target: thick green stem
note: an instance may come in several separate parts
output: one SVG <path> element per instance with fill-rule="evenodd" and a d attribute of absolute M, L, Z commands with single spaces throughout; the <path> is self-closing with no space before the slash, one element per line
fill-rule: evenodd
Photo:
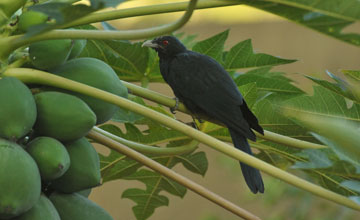
<path fill-rule="evenodd" d="M 93 13 L 69 23 L 65 24 L 63 27 L 65 28 L 104 21 L 125 18 L 140 16 L 158 14 L 174 12 L 185 11 L 189 3 L 187 2 L 177 2 L 175 3 L 170 3 L 138 7 L 135 8 L 121 9 L 104 12 Z M 209 8 L 231 6 L 241 4 L 241 1 L 237 0 L 199 0 L 196 6 L 196 9 L 204 9 Z"/>
<path fill-rule="evenodd" d="M 192 152 L 196 149 L 199 142 L 194 140 L 189 143 L 189 144 L 177 147 L 168 148 L 164 148 L 154 147 L 142 144 L 127 140 L 118 136 L 112 134 L 108 132 L 97 127 L 93 127 L 93 130 L 111 139 L 127 146 L 137 151 L 145 154 L 162 155 L 179 155 L 188 153 Z"/>
<path fill-rule="evenodd" d="M 45 72 L 37 70 L 24 68 L 16 68 L 6 70 L 3 75 L 16 77 L 26 83 L 34 83 L 57 87 L 68 90 L 81 93 L 92 97 L 100 99 L 149 118 L 162 124 L 170 128 L 178 131 L 230 157 L 247 164 L 264 172 L 274 177 L 282 180 L 292 185 L 321 197 L 356 210 L 360 210 L 360 205 L 353 201 L 343 196 L 323 188 L 284 171 L 250 155 L 231 146 L 219 140 L 193 128 L 175 120 L 165 115 L 126 99 L 104 91 L 99 89 Z"/>
<path fill-rule="evenodd" d="M 47 32 L 28 38 L 24 38 L 24 35 L 18 35 L 5 38 L 0 40 L 0 59 L 2 60 L 6 59 L 9 54 L 14 50 L 19 47 L 27 45 L 31 43 L 44 40 L 59 39 L 100 39 L 115 40 L 113 39 L 122 40 L 128 40 L 143 39 L 170 33 L 178 29 L 184 25 L 190 18 L 196 6 L 197 0 L 191 0 L 188 5 L 188 9 L 182 17 L 176 21 L 172 23 L 156 27 L 136 30 L 112 31 L 88 30 L 55 30 Z"/>
<path fill-rule="evenodd" d="M 270 141 L 291 147 L 299 148 L 304 149 L 315 149 L 326 148 L 326 146 L 309 142 L 304 141 L 297 139 L 274 133 L 275 132 L 265 131 L 263 135 L 256 133 L 257 137 Z M 148 100 L 153 101 L 162 105 L 169 107 L 173 107 L 175 104 L 175 100 L 169 97 L 142 87 L 133 84 L 128 82 L 122 81 L 125 86 L 135 95 L 142 97 Z M 190 113 L 182 103 L 180 103 L 178 110 L 185 113 L 190 114 Z M 216 121 L 212 120 L 210 121 L 220 125 L 222 124 Z"/>
<path fill-rule="evenodd" d="M 165 176 L 175 181 L 191 190 L 196 193 L 209 200 L 233 213 L 238 216 L 243 218 L 247 220 L 260 220 L 260 218 L 249 212 L 239 207 L 233 203 L 225 199 L 209 190 L 187 178 L 183 176 L 155 161 L 117 142 L 115 142 L 111 139 L 93 130 L 92 129 L 87 136 L 95 141 L 104 145 L 139 162 Z"/>

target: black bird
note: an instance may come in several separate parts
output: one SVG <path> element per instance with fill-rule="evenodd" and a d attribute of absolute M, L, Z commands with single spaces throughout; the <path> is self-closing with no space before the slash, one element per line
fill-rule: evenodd
<path fill-rule="evenodd" d="M 251 155 L 253 155 L 247 140 L 248 139 L 255 141 L 256 137 L 251 128 L 263 134 L 263 129 L 258 123 L 256 116 L 251 112 L 233 80 L 225 69 L 216 61 L 210 57 L 199 53 L 188 50 L 178 39 L 172 36 L 164 36 L 151 40 L 145 41 L 142 46 L 146 46 L 156 50 L 160 59 L 160 70 L 164 79 L 171 87 L 175 95 L 187 108 L 191 113 L 197 117 L 203 115 L 214 119 L 221 122 L 228 128 L 235 147 Z M 253 193 L 264 193 L 264 187 L 261 175 L 259 170 L 240 162 L 243 175 L 248 186 Z"/>

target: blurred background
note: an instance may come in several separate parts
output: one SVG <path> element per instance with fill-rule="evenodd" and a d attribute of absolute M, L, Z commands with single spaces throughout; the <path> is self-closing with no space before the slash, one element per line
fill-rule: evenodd
<path fill-rule="evenodd" d="M 264 53 L 289 59 L 298 59 L 296 63 L 281 66 L 274 68 L 285 72 L 293 79 L 298 86 L 311 92 L 311 86 L 308 81 L 304 79 L 303 74 L 324 78 L 326 69 L 337 75 L 341 69 L 360 69 L 360 48 L 334 39 L 274 15 L 255 9 L 243 6 L 231 6 L 221 8 L 197 10 L 189 22 L 178 31 L 190 35 L 197 35 L 197 40 L 202 40 L 225 30 L 230 29 L 229 37 L 224 47 L 229 48 L 236 43 L 251 38 L 255 52 Z M 199 150 L 207 152 L 209 163 L 208 171 L 204 178 L 186 171 L 179 165 L 174 170 L 190 178 L 209 189 L 266 220 L 306 219 L 323 220 L 352 220 L 359 219 L 359 213 L 303 192 L 265 174 L 264 178 L 266 190 L 264 195 L 253 195 L 247 188 L 242 177 L 238 162 L 224 156 L 205 146 L 200 146 Z M 190 191 L 189 190 L 183 199 L 164 193 L 170 200 L 169 207 L 163 207 L 156 209 L 150 220 L 181 220 L 185 219 L 194 220 L 234 220 L 239 218 Z M 136 204 L 129 200 L 121 198 L 122 191 L 130 187 L 145 187 L 140 182 L 120 180 L 106 183 L 92 191 L 90 198 L 102 206 L 117 220 L 136 220 L 131 208 Z M 181 16 L 182 12 L 159 15 L 155 15 L 124 19 L 108 22 L 119 29 L 123 30 L 150 27 L 172 22 Z M 168 1 L 157 1 L 143 0 L 126 2 L 120 5 L 119 8 L 124 8 L 155 4 Z M 158 91 L 170 96 L 174 96 L 167 85 L 159 84 L 151 84 L 150 89 Z M 358 23 L 346 28 L 344 32 L 358 32 L 360 24 Z M 176 115 L 179 120 L 182 115 Z M 302 176 L 301 172 L 296 174 Z"/>

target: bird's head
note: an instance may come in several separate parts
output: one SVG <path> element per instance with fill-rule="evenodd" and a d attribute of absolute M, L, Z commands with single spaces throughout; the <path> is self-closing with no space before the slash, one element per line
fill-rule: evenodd
<path fill-rule="evenodd" d="M 159 56 L 164 56 L 169 57 L 174 56 L 179 53 L 185 52 L 186 51 L 186 47 L 176 38 L 172 36 L 163 36 L 150 40 L 146 41 L 142 44 L 143 48 L 144 46 L 149 47 L 154 49 L 158 52 Z"/>

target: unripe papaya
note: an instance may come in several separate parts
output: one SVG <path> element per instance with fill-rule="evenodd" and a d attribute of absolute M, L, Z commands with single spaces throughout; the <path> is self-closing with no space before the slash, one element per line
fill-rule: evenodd
<path fill-rule="evenodd" d="M 29 47 L 29 56 L 33 65 L 37 68 L 43 70 L 49 70 L 55 67 L 62 65 L 68 58 L 70 54 L 73 45 L 73 41 L 70 39 L 61 39 L 57 40 L 47 40 L 33 43 Z"/>
<path fill-rule="evenodd" d="M 40 173 L 42 181 L 47 181 L 52 180 L 58 178 L 65 173 L 68 169 L 70 165 L 70 158 L 68 153 L 64 145 L 56 139 L 48 137 L 38 137 L 33 140 L 27 145 L 26 149 L 36 162 L 39 168 Z"/>
<path fill-rule="evenodd" d="M 74 42 L 74 44 L 69 57 L 68 59 L 72 59 L 77 57 L 82 52 L 85 47 L 87 43 L 87 40 L 85 39 L 75 39 Z"/>
<path fill-rule="evenodd" d="M 22 147 L 15 143 L 0 138 L 0 212 L 0 219 L 9 219 L 17 216 L 27 211 L 34 206 L 40 197 L 41 187 L 41 181 L 38 168 L 35 162 L 32 158 Z"/>
<path fill-rule="evenodd" d="M 76 193 L 70 194 L 64 194 L 56 192 L 51 194 L 49 198 L 52 202 L 56 208 L 62 220 L 114 220 L 104 209 L 85 197 L 80 195 Z"/>
<path fill-rule="evenodd" d="M 53 71 L 53 73 L 66 78 L 86 84 L 106 91 L 122 97 L 127 97 L 127 88 L 123 85 L 114 71 L 109 65 L 100 60 L 93 58 L 84 57 L 70 60 L 63 65 Z M 81 94 L 68 92 L 75 95 L 84 100 L 95 113 L 97 117 L 97 124 L 103 123 L 107 121 L 112 118 L 112 117 L 118 109 L 117 106 L 98 99 Z"/>
<path fill-rule="evenodd" d="M 87 189 L 86 189 L 76 192 L 76 193 L 85 197 L 88 198 L 88 197 L 91 193 L 91 190 L 93 189 L 89 188 Z"/>
<path fill-rule="evenodd" d="M 16 78 L 12 77 L 5 77 L 0 80 L 0 137 L 13 140 L 20 138 L 27 134 L 31 129 L 35 122 L 37 113 L 36 112 L 36 107 L 35 102 L 33 96 L 31 92 L 26 85 Z"/>
<path fill-rule="evenodd" d="M 101 174 L 100 173 L 100 164 L 99 157 L 96 151 L 90 142 L 86 138 L 82 138 L 74 142 L 65 145 L 68 152 L 70 156 L 70 166 L 67 172 L 59 178 L 52 182 L 52 188 L 58 191 L 66 193 L 71 193 L 90 188 L 100 185 Z"/>
<path fill-rule="evenodd" d="M 25 4 L 27 0 L 1 0 L 0 3 L 0 11 L 1 11 L 9 18 L 11 17 L 13 13 L 14 13 L 20 8 L 25 5 Z"/>
<path fill-rule="evenodd" d="M 46 196 L 42 194 L 36 204 L 28 211 L 21 215 L 17 217 L 12 219 L 13 220 L 61 220 L 59 215 L 56 209 L 52 203 Z"/>
<path fill-rule="evenodd" d="M 48 19 L 48 15 L 45 14 L 37 11 L 27 11 L 20 15 L 18 25 L 19 30 L 26 32 L 30 27 L 41 24 L 45 23 Z"/>
<path fill-rule="evenodd" d="M 35 132 L 39 135 L 48 136 L 64 142 L 76 140 L 86 135 L 95 124 L 96 120 L 96 116 L 92 110 L 87 105 L 84 101 L 74 96 L 68 94 L 57 92 L 44 92 L 34 95 L 38 112 L 38 116 L 34 128 Z"/>

